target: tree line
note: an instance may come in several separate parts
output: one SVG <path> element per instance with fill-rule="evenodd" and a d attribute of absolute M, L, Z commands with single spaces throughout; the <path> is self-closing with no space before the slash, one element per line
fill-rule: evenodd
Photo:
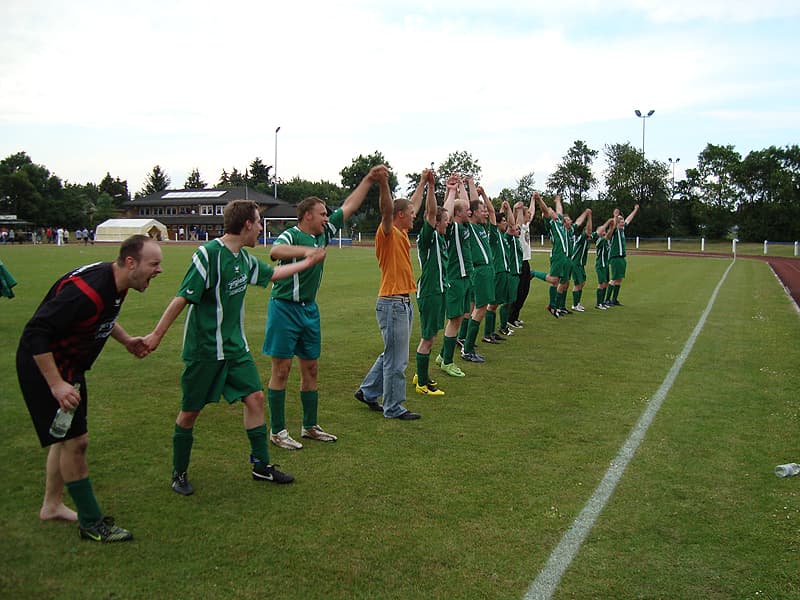
<path fill-rule="evenodd" d="M 649 159 L 629 143 L 606 145 L 602 150 L 605 166 L 599 182 L 595 165 L 601 152 L 577 139 L 542 184 L 537 186 L 534 171 L 521 175 L 513 188 L 503 188 L 493 199 L 497 209 L 503 201 L 528 203 L 534 190 L 549 198 L 561 193 L 566 209 L 577 214 L 589 206 L 597 215 L 610 215 L 615 207 L 626 213 L 637 203 L 643 207 L 632 228 L 641 237 L 657 237 L 722 239 L 735 237 L 743 241 L 792 241 L 800 239 L 800 148 L 796 145 L 752 151 L 743 158 L 733 147 L 709 144 L 698 156 L 697 167 L 686 170 L 684 179 L 674 180 L 675 163 Z M 76 184 L 63 181 L 44 166 L 37 164 L 23 151 L 0 161 L 0 213 L 12 214 L 37 226 L 92 227 L 116 214 L 132 199 L 127 182 L 108 173 L 99 183 Z M 356 157 L 340 171 L 340 183 L 305 180 L 299 177 L 277 181 L 278 197 L 292 205 L 309 196 L 317 196 L 336 208 L 375 164 L 390 164 L 380 151 Z M 246 186 L 271 196 L 276 185 L 271 167 L 257 157 L 244 169 L 223 169 L 214 187 L 223 188 Z M 468 151 L 455 151 L 434 167 L 437 173 L 436 194 L 443 201 L 446 177 L 451 173 L 470 175 L 479 183 L 483 167 Z M 354 220 L 359 231 L 373 231 L 380 219 L 378 192 L 372 189 Z M 171 188 L 172 182 L 160 165 L 155 165 L 134 199 Z M 411 195 L 419 180 L 419 173 L 405 173 L 406 187 L 401 192 L 396 173 L 392 172 L 390 185 L 395 194 Z M 209 186 L 195 167 L 182 185 L 184 189 L 205 189 Z M 533 233 L 545 232 L 540 219 L 533 222 Z"/>

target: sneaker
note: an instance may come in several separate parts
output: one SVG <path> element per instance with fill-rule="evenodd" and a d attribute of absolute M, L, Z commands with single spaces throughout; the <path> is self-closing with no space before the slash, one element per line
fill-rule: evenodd
<path fill-rule="evenodd" d="M 438 386 L 438 383 L 434 380 L 429 377 L 428 378 L 428 385 Z M 418 384 L 418 375 L 414 374 L 412 381 L 413 384 L 416 385 Z"/>
<path fill-rule="evenodd" d="M 492 338 L 497 342 L 502 342 L 506 341 L 506 337 L 501 336 L 497 333 L 492 333 Z M 503 334 L 506 335 L 511 335 L 511 331 L 507 334 Z"/>
<path fill-rule="evenodd" d="M 559 315 L 559 316 L 563 316 L 568 315 L 573 313 L 568 309 L 564 308 L 560 308 L 562 309 L 555 309 L 558 311 Z"/>
<path fill-rule="evenodd" d="M 308 428 L 304 427 L 301 430 L 301 437 L 313 439 L 318 441 L 329 442 L 336 442 L 338 438 L 334 435 L 326 432 L 318 425 L 313 426 Z"/>
<path fill-rule="evenodd" d="M 616 300 L 612 302 L 611 305 L 617 307 L 622 307 L 625 305 L 623 304 L 617 300 Z"/>
<path fill-rule="evenodd" d="M 595 309 L 602 310 L 607 310 L 607 308 L 604 304 L 600 303 L 602 304 L 597 304 L 595 307 Z"/>
<path fill-rule="evenodd" d="M 520 320 L 517 320 L 513 322 L 513 326 L 516 328 L 522 328 L 524 324 L 524 321 Z"/>
<path fill-rule="evenodd" d="M 514 334 L 514 333 L 510 328 L 506 327 L 507 328 L 501 328 L 500 331 L 504 336 L 510 336 Z"/>
<path fill-rule="evenodd" d="M 188 480 L 186 472 L 178 473 L 173 472 L 171 488 L 177 493 L 187 496 L 193 494 L 193 487 Z"/>
<path fill-rule="evenodd" d="M 445 392 L 439 389 L 438 389 L 436 385 L 432 383 L 428 383 L 428 384 L 420 386 L 421 385 L 415 385 L 416 392 L 423 395 L 432 396 L 441 396 L 445 395 Z"/>
<path fill-rule="evenodd" d="M 574 305 L 571 307 L 573 311 L 580 312 L 585 312 L 585 307 L 580 303 L 576 305 Z"/>
<path fill-rule="evenodd" d="M 490 335 L 482 337 L 482 341 L 485 343 L 493 344 L 497 344 L 499 342 Z"/>
<path fill-rule="evenodd" d="M 464 348 L 465 340 L 464 338 L 457 338 L 456 341 L 457 345 L 463 349 Z"/>
<path fill-rule="evenodd" d="M 447 374 L 454 377 L 464 377 L 466 374 L 454 363 L 450 363 L 446 364 L 442 362 L 440 366 L 441 370 Z"/>
<path fill-rule="evenodd" d="M 436 356 L 435 360 L 435 364 L 441 366 L 443 363 L 443 358 L 440 353 L 439 355 Z"/>
<path fill-rule="evenodd" d="M 79 538 L 92 541 L 108 543 L 113 542 L 128 541 L 134 539 L 131 532 L 115 525 L 113 517 L 107 516 L 102 518 L 94 524 L 87 527 L 79 526 Z"/>
<path fill-rule="evenodd" d="M 609 300 L 607 300 L 603 302 L 603 305 L 607 308 L 609 308 L 613 306 L 613 303 Z"/>
<path fill-rule="evenodd" d="M 302 449 L 303 445 L 295 440 L 289 435 L 287 430 L 283 428 L 278 434 L 270 433 L 270 441 L 275 445 L 281 448 L 289 450 L 295 450 Z"/>
<path fill-rule="evenodd" d="M 557 318 L 561 317 L 560 316 L 559 310 L 554 307 L 550 305 L 546 305 L 546 309 L 553 317 Z"/>
<path fill-rule="evenodd" d="M 507 322 L 505 328 L 510 330 L 514 331 L 516 328 L 512 322 Z"/>
<path fill-rule="evenodd" d="M 266 464 L 251 455 L 249 460 L 252 464 L 252 479 L 258 481 L 268 481 L 280 484 L 287 484 L 294 481 L 294 477 L 290 474 L 277 470 L 278 465 Z"/>
<path fill-rule="evenodd" d="M 473 351 L 468 353 L 461 351 L 461 358 L 469 362 L 481 363 L 485 363 L 485 358 Z"/>
<path fill-rule="evenodd" d="M 377 402 L 368 400 L 364 395 L 363 391 L 359 388 L 354 394 L 355 398 L 368 406 L 370 410 L 383 412 L 381 405 Z"/>

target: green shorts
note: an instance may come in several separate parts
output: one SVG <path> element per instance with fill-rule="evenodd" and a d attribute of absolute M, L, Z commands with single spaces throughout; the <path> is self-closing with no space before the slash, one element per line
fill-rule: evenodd
<path fill-rule="evenodd" d="M 472 275 L 472 284 L 475 307 L 480 308 L 489 304 L 493 304 L 495 295 L 494 282 L 494 272 L 491 265 L 479 265 L 474 268 Z"/>
<path fill-rule="evenodd" d="M 509 274 L 509 298 L 506 303 L 511 304 L 516 303 L 521 275 L 517 274 Z"/>
<path fill-rule="evenodd" d="M 572 265 L 572 261 L 567 257 L 562 255 L 550 256 L 550 263 L 549 276 L 557 277 L 563 282 L 569 281 Z"/>
<path fill-rule="evenodd" d="M 213 361 L 196 361 L 186 362 L 181 377 L 181 386 L 183 395 L 181 407 L 185 411 L 201 411 L 206 404 L 218 402 L 221 395 L 231 404 L 242 399 L 252 393 L 263 390 L 262 382 L 252 357 L 249 353 L 237 359 Z"/>
<path fill-rule="evenodd" d="M 598 283 L 599 284 L 609 283 L 610 279 L 609 277 L 610 273 L 609 266 L 607 265 L 604 267 L 596 267 L 595 269 L 597 277 Z"/>
<path fill-rule="evenodd" d="M 511 293 L 512 276 L 508 271 L 496 272 L 494 277 L 495 285 L 495 293 L 494 304 L 504 304 L 515 301 L 516 296 L 516 292 L 512 298 Z"/>
<path fill-rule="evenodd" d="M 579 263 L 573 263 L 571 277 L 575 285 L 579 285 L 585 282 L 587 278 L 585 266 Z"/>
<path fill-rule="evenodd" d="M 269 301 L 265 338 L 262 348 L 262 352 L 275 358 L 291 358 L 295 356 L 305 360 L 317 360 L 321 353 L 321 333 L 319 309 L 316 302 L 300 303 L 273 298 Z"/>
<path fill-rule="evenodd" d="M 460 317 L 470 312 L 471 284 L 469 276 L 458 279 L 449 281 L 449 286 L 446 290 L 445 295 L 445 318 L 452 319 Z"/>
<path fill-rule="evenodd" d="M 440 293 L 436 294 L 428 295 L 417 299 L 417 303 L 420 316 L 420 321 L 421 337 L 426 340 L 434 338 L 443 327 L 445 319 L 445 293 Z"/>
<path fill-rule="evenodd" d="M 611 280 L 620 280 L 624 278 L 626 274 L 626 266 L 627 262 L 625 257 L 613 257 L 609 260 L 611 276 Z"/>

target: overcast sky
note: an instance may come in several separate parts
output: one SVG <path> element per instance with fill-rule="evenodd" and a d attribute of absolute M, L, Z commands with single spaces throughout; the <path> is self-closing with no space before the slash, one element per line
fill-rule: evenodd
<path fill-rule="evenodd" d="M 218 1 L 1 0 L 0 5 L 0 159 L 20 151 L 72 183 L 99 182 L 106 172 L 127 181 L 131 192 L 138 192 L 155 163 L 162 166 L 178 189 L 194 167 L 209 185 L 215 185 L 223 168 L 244 170 L 256 156 L 269 166 L 275 162 L 275 130 L 279 125 L 277 167 L 279 177 L 340 182 L 339 171 L 358 155 L 381 151 L 405 186 L 405 174 L 445 160 L 452 151 L 468 150 L 483 168 L 481 182 L 491 196 L 533 170 L 539 188 L 577 138 L 600 152 L 606 144 L 629 142 L 641 148 L 644 123 L 646 157 L 663 160 L 678 158 L 677 180 L 708 143 L 734 146 L 743 156 L 752 150 L 800 143 L 800 3 L 795 0 L 592 0 L 396 1 L 372 2 L 351 0 L 302 2 Z M 636 109 L 656 112 L 646 122 L 634 115 Z"/>

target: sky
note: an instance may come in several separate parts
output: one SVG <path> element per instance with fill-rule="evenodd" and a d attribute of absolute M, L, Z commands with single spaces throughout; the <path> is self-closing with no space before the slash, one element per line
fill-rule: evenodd
<path fill-rule="evenodd" d="M 341 183 L 339 172 L 361 154 L 382 153 L 405 188 L 405 175 L 442 162 L 455 151 L 468 151 L 483 169 L 479 182 L 491 197 L 532 171 L 539 189 L 577 139 L 600 152 L 594 168 L 602 176 L 605 145 L 630 142 L 650 159 L 673 160 L 678 181 L 708 143 L 733 146 L 743 157 L 753 150 L 800 143 L 800 3 L 795 0 L 618 0 L 368 1 L 352 0 L 295 2 L 136 0 L 2 0 L 0 7 L 0 159 L 21 151 L 69 183 L 98 183 L 107 173 L 126 181 L 132 194 L 141 189 L 156 163 L 170 176 L 173 189 L 180 189 L 193 168 L 212 187 L 224 169 L 244 171 L 256 156 L 276 168 L 280 179 L 300 178 Z M 648 119 L 636 118 L 635 109 L 655 113 Z"/>

